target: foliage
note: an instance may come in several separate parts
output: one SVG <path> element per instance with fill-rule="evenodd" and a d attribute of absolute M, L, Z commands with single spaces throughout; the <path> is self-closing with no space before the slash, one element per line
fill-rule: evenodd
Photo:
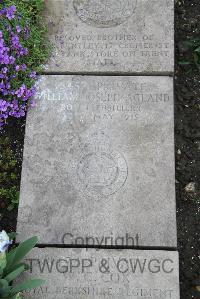
<path fill-rule="evenodd" d="M 196 280 L 193 282 L 193 290 L 194 288 L 193 294 L 198 297 L 196 298 L 199 298 L 200 294 L 200 278 Z"/>
<path fill-rule="evenodd" d="M 29 266 L 23 262 L 24 257 L 34 248 L 37 242 L 37 236 L 27 240 L 20 244 L 15 248 L 8 252 L 6 252 L 7 248 L 7 245 L 10 245 L 10 242 L 6 233 L 3 231 L 0 235 L 0 245 L 2 241 L 5 249 L 6 250 L 1 250 L 3 247 L 0 246 L 0 294 L 0 298 L 14 299 L 18 299 L 22 298 L 20 294 L 23 291 L 39 287 L 45 281 L 39 279 L 35 279 L 20 283 L 14 286 L 12 285 L 13 281 L 17 278 L 23 273 L 29 269 Z"/>
<path fill-rule="evenodd" d="M 45 62 L 49 55 L 49 47 L 45 37 L 46 29 L 41 20 L 41 13 L 43 9 L 44 0 L 1 0 L 0 3 L 0 77 L 0 126 L 1 128 L 9 117 L 19 118 L 25 116 L 28 107 L 35 105 L 31 99 L 35 93 L 34 85 L 36 78 L 36 72 L 41 71 L 41 66 Z"/>
<path fill-rule="evenodd" d="M 180 60 L 180 64 L 185 65 L 195 65 L 199 70 L 200 66 L 200 39 L 192 39 L 194 40 L 186 41 L 183 44 L 183 45 L 185 48 L 186 52 L 190 52 L 188 53 L 190 54 L 188 58 L 181 61 Z"/>
<path fill-rule="evenodd" d="M 17 160 L 11 146 L 11 143 L 8 137 L 6 137 L 0 136 L 0 199 L 1 205 L 0 207 L 1 209 L 3 204 L 8 210 L 12 210 L 14 208 L 18 206 L 19 196 L 19 188 L 15 186 L 19 186 L 20 177 L 19 173 L 18 164 Z"/>

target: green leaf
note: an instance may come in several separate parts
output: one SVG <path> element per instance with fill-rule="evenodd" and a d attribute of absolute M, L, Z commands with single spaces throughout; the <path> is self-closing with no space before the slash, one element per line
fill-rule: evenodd
<path fill-rule="evenodd" d="M 195 51 L 196 52 L 200 53 L 200 46 L 196 48 Z"/>
<path fill-rule="evenodd" d="M 16 238 L 17 234 L 18 233 L 13 232 L 6 234 L 8 235 L 10 240 L 12 240 Z"/>
<path fill-rule="evenodd" d="M 1 270 L 5 269 L 7 264 L 6 255 L 5 253 L 0 253 L 0 268 Z"/>
<path fill-rule="evenodd" d="M 9 265 L 8 269 L 11 265 L 14 265 L 21 261 L 30 251 L 34 248 L 38 241 L 38 239 L 37 237 L 33 237 L 21 243 L 18 247 L 14 249 L 10 256 L 8 257 L 9 261 Z"/>
<path fill-rule="evenodd" d="M 187 47 L 192 48 L 194 44 L 194 42 L 192 41 L 184 41 L 182 44 Z"/>
<path fill-rule="evenodd" d="M 37 288 L 43 284 L 45 283 L 45 281 L 40 279 L 32 279 L 34 280 L 30 280 L 26 282 L 22 283 L 19 285 L 11 289 L 11 294 L 15 294 L 23 291 L 32 289 Z"/>
<path fill-rule="evenodd" d="M 2 278 L 3 274 L 3 269 L 0 269 L 0 280 Z"/>
<path fill-rule="evenodd" d="M 12 199 L 12 203 L 17 204 L 19 203 L 19 192 L 17 192 L 15 197 Z"/>
<path fill-rule="evenodd" d="M 7 209 L 9 212 L 13 210 L 14 208 L 14 204 L 10 204 L 7 208 Z"/>
<path fill-rule="evenodd" d="M 9 298 L 4 298 L 7 299 L 23 299 L 23 298 L 20 294 L 20 293 L 16 294 L 15 295 L 11 297 L 10 295 Z"/>
<path fill-rule="evenodd" d="M 2 290 L 0 286 L 0 296 L 3 296 L 3 298 L 4 298 L 11 299 L 9 295 L 10 293 L 11 287 L 9 287 L 11 286 L 7 287 L 3 289 Z M 2 297 L 1 297 L 0 298 L 2 299 Z"/>
<path fill-rule="evenodd" d="M 18 294 L 11 298 L 14 299 L 23 299 L 20 294 L 19 292 Z"/>
<path fill-rule="evenodd" d="M 7 265 L 5 271 L 7 274 L 9 271 L 11 266 L 12 266 L 15 256 L 17 248 L 15 248 L 13 249 L 7 253 L 7 257 L 6 255 L 7 261 Z"/>
<path fill-rule="evenodd" d="M 3 279 L 0 279 L 0 289 L 4 289 L 8 288 L 8 284 L 7 280 Z"/>
<path fill-rule="evenodd" d="M 199 57 L 197 53 L 194 53 L 194 60 L 195 64 L 198 64 Z"/>
<path fill-rule="evenodd" d="M 6 276 L 4 279 L 7 280 L 8 283 L 12 282 L 13 280 L 17 278 L 20 274 L 24 272 L 25 268 L 26 267 L 22 266 L 18 268 Z"/>
<path fill-rule="evenodd" d="M 12 272 L 23 266 L 24 267 L 24 271 L 26 271 L 30 269 L 30 266 L 24 263 L 21 263 L 17 264 L 13 266 L 12 265 L 9 269 L 9 272 Z M 7 274 L 9 274 L 8 272 Z"/>
<path fill-rule="evenodd" d="M 179 61 L 179 64 L 182 65 L 190 65 L 192 63 L 188 61 Z"/>

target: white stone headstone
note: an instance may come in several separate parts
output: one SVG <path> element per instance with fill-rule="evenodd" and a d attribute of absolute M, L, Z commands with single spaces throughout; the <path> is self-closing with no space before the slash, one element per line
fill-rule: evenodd
<path fill-rule="evenodd" d="M 32 279 L 34 277 L 43 279 L 47 282 L 43 286 L 33 291 L 27 292 L 23 298 L 36 299 L 106 299 L 139 299 L 143 298 L 162 299 L 179 299 L 179 283 L 178 279 L 179 275 L 178 256 L 177 252 L 162 251 L 116 250 L 103 250 L 97 251 L 94 249 L 68 249 L 45 248 L 41 249 L 35 249 L 28 257 L 26 261 L 31 268 L 20 278 L 24 280 Z"/>
<path fill-rule="evenodd" d="M 36 98 L 37 106 L 29 112 L 27 120 L 18 222 L 19 241 L 33 235 L 39 236 L 40 243 L 52 244 L 122 245 L 127 246 L 159 246 L 176 247 L 175 189 L 174 182 L 174 140 L 173 79 L 168 77 L 86 76 L 50 76 L 41 77 Z"/>
<path fill-rule="evenodd" d="M 96 73 L 142 73 L 146 74 L 159 73 L 173 73 L 174 69 L 174 0 L 78 0 L 46 0 L 46 11 L 45 16 L 48 27 L 48 36 L 53 46 L 53 52 L 46 68 L 47 72 Z"/>

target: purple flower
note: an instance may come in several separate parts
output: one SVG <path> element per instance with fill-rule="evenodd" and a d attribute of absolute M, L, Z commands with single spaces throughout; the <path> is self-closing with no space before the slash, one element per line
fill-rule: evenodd
<path fill-rule="evenodd" d="M 3 91 L 5 89 L 5 85 L 3 81 L 3 79 L 0 84 L 0 91 Z"/>
<path fill-rule="evenodd" d="M 8 82 L 5 84 L 6 88 L 6 89 L 10 89 L 11 87 L 10 82 Z"/>
<path fill-rule="evenodd" d="M 0 16 L 2 16 L 6 14 L 7 13 L 7 9 L 6 8 L 2 8 L 4 9 L 0 10 Z"/>
<path fill-rule="evenodd" d="M 2 73 L 6 74 L 8 70 L 7 66 L 6 68 L 5 66 L 2 70 Z"/>
<path fill-rule="evenodd" d="M 26 87 L 24 83 L 15 93 L 19 99 L 20 98 L 24 95 L 24 94 L 26 90 Z"/>
<path fill-rule="evenodd" d="M 4 96 L 8 95 L 10 92 L 10 87 L 11 87 L 9 82 L 5 83 L 4 83 L 2 79 L 2 82 L 0 84 L 0 90 Z"/>
<path fill-rule="evenodd" d="M 21 27 L 20 26 L 16 26 L 16 30 L 19 34 L 21 31 Z"/>
<path fill-rule="evenodd" d="M 32 108 L 36 106 L 36 102 L 33 100 L 31 100 L 30 105 L 31 109 Z"/>
<path fill-rule="evenodd" d="M 28 107 L 32 107 L 36 105 L 32 99 L 36 91 L 34 87 L 29 88 L 24 84 L 22 84 L 25 80 L 26 73 L 22 72 L 27 70 L 29 66 L 26 63 L 27 60 L 23 57 L 29 54 L 29 52 L 27 48 L 23 46 L 22 41 L 24 41 L 30 37 L 30 30 L 27 25 L 23 30 L 23 35 L 21 34 L 22 28 L 20 25 L 19 14 L 17 14 L 15 19 L 16 8 L 15 5 L 11 5 L 9 8 L 5 8 L 0 10 L 0 15 L 1 19 L 6 18 L 10 21 L 9 22 L 5 20 L 5 22 L 0 33 L 0 104 L 0 131 L 6 122 L 6 119 L 11 116 L 12 117 L 19 118 L 25 116 Z M 29 74 L 30 81 L 35 80 L 36 78 L 36 72 L 32 70 Z M 21 82 L 21 87 L 20 84 L 18 88 L 14 87 Z M 4 32 L 7 33 L 6 34 L 4 39 Z M 11 20 L 15 18 L 14 21 Z M 23 71 L 19 74 L 17 73 Z"/>
<path fill-rule="evenodd" d="M 1 100 L 0 98 L 0 112 L 4 112 L 7 111 L 8 107 L 9 107 L 9 103 L 4 100 Z"/>
<path fill-rule="evenodd" d="M 15 49 L 19 49 L 21 46 L 21 44 L 20 44 L 18 35 L 14 34 L 11 39 L 12 43 L 12 45 Z"/>
<path fill-rule="evenodd" d="M 34 71 L 32 71 L 29 76 L 30 78 L 35 79 L 36 79 L 36 72 Z"/>
<path fill-rule="evenodd" d="M 22 64 L 21 69 L 23 71 L 25 71 L 27 68 L 26 64 Z"/>
<path fill-rule="evenodd" d="M 16 99 L 14 99 L 11 104 L 11 106 L 14 110 L 18 110 L 19 109 L 18 102 Z"/>
<path fill-rule="evenodd" d="M 29 38 L 30 34 L 30 30 L 28 26 L 27 25 L 24 29 L 24 38 L 27 39 Z"/>
<path fill-rule="evenodd" d="M 12 29 L 11 25 L 6 25 L 6 29 L 10 32 L 12 31 Z"/>
<path fill-rule="evenodd" d="M 9 64 L 9 56 L 7 55 L 1 55 L 0 53 L 0 64 Z"/>
<path fill-rule="evenodd" d="M 26 48 L 21 48 L 19 53 L 20 53 L 21 56 L 26 56 L 28 53 L 28 49 Z"/>
<path fill-rule="evenodd" d="M 17 72 L 20 70 L 20 66 L 18 65 L 17 66 L 16 64 L 15 69 Z"/>
<path fill-rule="evenodd" d="M 25 94 L 23 98 L 23 101 L 27 101 L 28 100 L 34 96 L 36 92 L 36 90 L 33 86 L 31 89 L 27 89 L 25 90 Z"/>
<path fill-rule="evenodd" d="M 10 63 L 10 64 L 14 64 L 15 62 L 15 58 L 12 56 L 9 57 Z"/>
<path fill-rule="evenodd" d="M 16 7 L 17 6 L 13 5 L 11 6 L 7 9 L 6 16 L 9 20 L 11 20 L 15 17 Z"/>

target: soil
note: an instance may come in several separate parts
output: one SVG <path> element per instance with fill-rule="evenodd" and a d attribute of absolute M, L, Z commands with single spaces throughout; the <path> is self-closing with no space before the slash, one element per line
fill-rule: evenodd
<path fill-rule="evenodd" d="M 180 255 L 180 270 L 181 298 L 186 299 L 195 298 L 200 298 L 200 292 L 198 293 L 193 291 L 193 286 L 196 280 L 200 278 L 200 232 L 199 228 L 200 222 L 200 70 L 194 65 L 183 66 L 178 63 L 181 60 L 193 61 L 193 52 L 185 48 L 183 42 L 189 40 L 200 39 L 200 0 L 181 0 L 176 1 L 175 22 L 176 59 L 175 78 L 175 135 L 176 157 L 176 187 L 177 209 L 178 239 L 178 248 Z"/>
<path fill-rule="evenodd" d="M 199 280 L 200 276 L 199 270 L 200 268 L 200 233 L 199 229 L 200 221 L 200 70 L 194 64 L 184 66 L 179 63 L 180 60 L 193 60 L 193 52 L 184 47 L 184 41 L 196 39 L 200 39 L 200 0 L 176 0 L 175 21 L 176 60 L 175 77 L 175 137 L 176 159 L 176 186 L 177 208 L 178 244 L 178 248 L 180 255 L 180 275 L 181 299 L 200 298 L 200 292 L 196 292 L 194 287 L 197 279 Z M 22 154 L 25 123 L 25 119 L 20 121 L 12 122 L 2 134 L 9 135 L 13 143 L 13 148 L 16 152 L 18 156 L 19 165 L 19 171 L 21 170 Z M 5 209 L 0 211 L 0 230 L 15 231 L 16 226 L 17 210 L 9 212 Z"/>
<path fill-rule="evenodd" d="M 13 153 L 14 151 L 16 159 L 17 161 L 18 171 L 21 175 L 22 162 L 23 154 L 24 135 L 25 133 L 25 119 L 19 119 L 17 120 L 13 118 L 9 120 L 8 125 L 5 126 L 3 131 L 0 131 L 0 137 L 3 136 L 7 136 L 11 142 Z M 9 211 L 5 207 L 3 210 L 2 206 L 6 206 L 6 205 L 0 197 L 0 232 L 2 229 L 7 231 L 8 232 L 14 232 L 16 229 L 17 212 L 16 209 Z M 5 186 L 0 186 L 0 188 Z M 20 184 L 20 180 L 19 182 L 19 186 Z M 20 186 L 17 187 L 20 188 Z M 1 148 L 0 151 L 1 153 Z"/>

